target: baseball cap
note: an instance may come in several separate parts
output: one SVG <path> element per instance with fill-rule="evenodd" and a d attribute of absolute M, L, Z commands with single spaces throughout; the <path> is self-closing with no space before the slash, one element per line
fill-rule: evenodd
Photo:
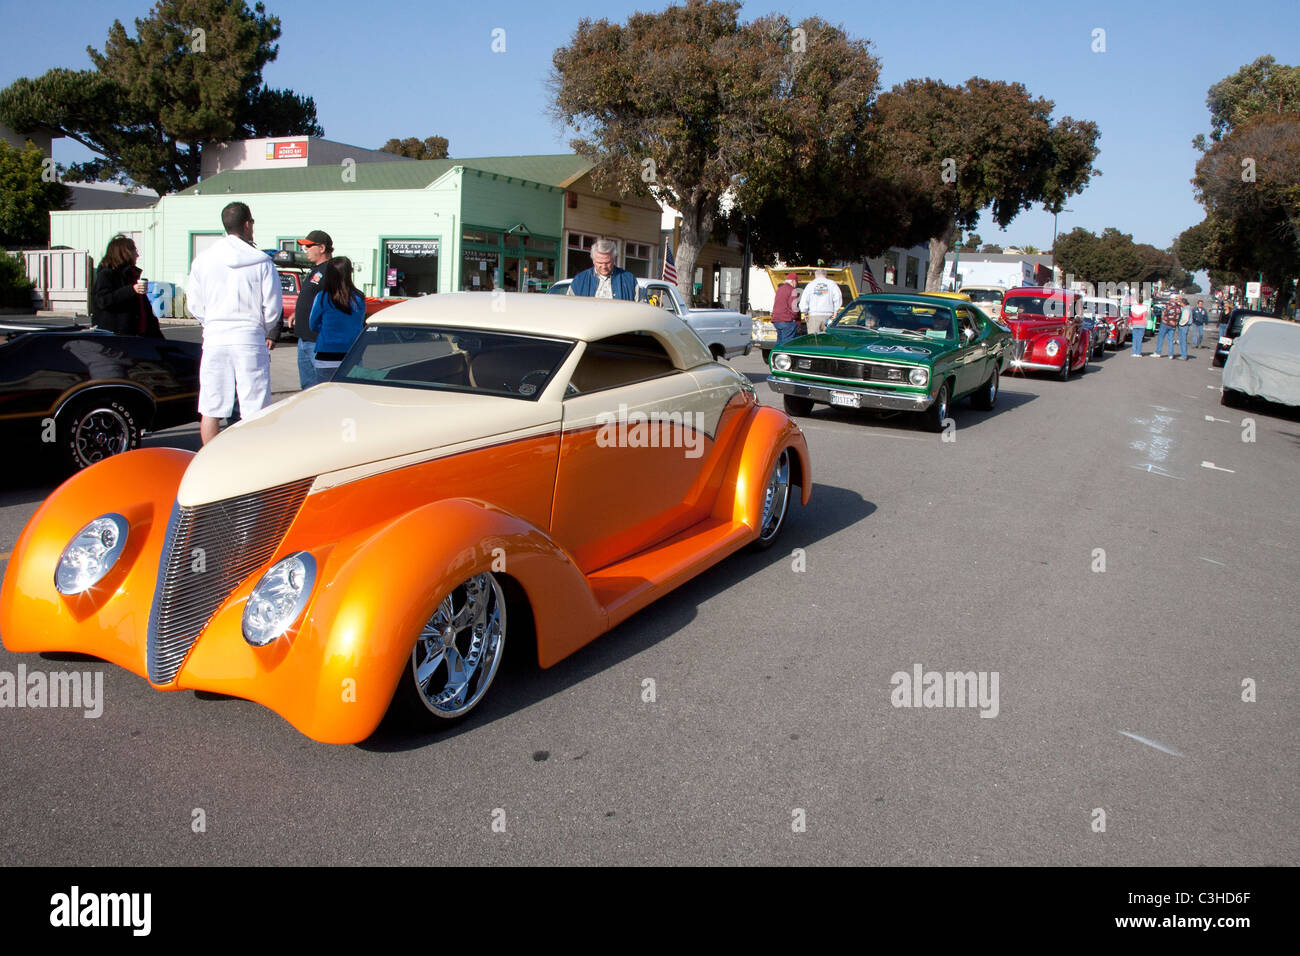
<path fill-rule="evenodd" d="M 333 245 L 331 237 L 323 231 L 317 230 L 310 231 L 306 238 L 296 240 L 299 245 L 309 245 L 318 244 L 331 249 Z"/>
<path fill-rule="evenodd" d="M 798 277 L 796 273 L 790 272 L 784 277 L 788 280 L 793 280 L 797 281 Z"/>

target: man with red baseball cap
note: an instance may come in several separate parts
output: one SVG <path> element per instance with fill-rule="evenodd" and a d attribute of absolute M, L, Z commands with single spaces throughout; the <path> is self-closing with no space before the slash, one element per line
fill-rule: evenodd
<path fill-rule="evenodd" d="M 322 230 L 313 230 L 297 242 L 313 266 L 311 273 L 303 282 L 294 311 L 294 317 L 288 323 L 294 329 L 298 339 L 297 360 L 301 389 L 308 389 L 319 382 L 314 362 L 316 335 L 310 328 L 307 320 L 310 316 L 314 300 L 320 290 L 325 265 L 333 255 L 332 238 Z"/>

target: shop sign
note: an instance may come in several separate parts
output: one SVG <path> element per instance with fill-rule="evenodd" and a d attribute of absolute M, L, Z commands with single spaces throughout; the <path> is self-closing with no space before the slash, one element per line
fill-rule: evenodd
<path fill-rule="evenodd" d="M 437 256 L 439 251 L 439 240 L 400 240 L 387 242 L 387 249 L 389 254 L 420 258 Z"/>
<path fill-rule="evenodd" d="M 271 160 L 306 159 L 308 154 L 308 140 L 304 139 L 276 142 L 266 144 L 266 159 Z"/>

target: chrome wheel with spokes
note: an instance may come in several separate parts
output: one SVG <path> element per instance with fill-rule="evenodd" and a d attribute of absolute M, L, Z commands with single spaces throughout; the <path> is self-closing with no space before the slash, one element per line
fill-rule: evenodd
<path fill-rule="evenodd" d="M 760 524 L 760 535 L 756 542 L 758 548 L 766 548 L 775 540 L 781 528 L 788 508 L 790 481 L 790 449 L 783 449 L 776 461 L 765 488 Z"/>
<path fill-rule="evenodd" d="M 506 602 L 500 585 L 492 573 L 483 573 L 470 578 L 452 590 L 438 606 L 418 637 L 411 658 L 411 676 L 418 699 L 429 712 L 439 718 L 452 719 L 465 715 L 482 700 L 496 675 L 504 648 L 506 629 Z"/>

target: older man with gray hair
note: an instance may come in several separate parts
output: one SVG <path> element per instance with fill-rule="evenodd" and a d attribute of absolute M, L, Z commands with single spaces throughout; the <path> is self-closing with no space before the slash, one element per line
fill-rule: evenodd
<path fill-rule="evenodd" d="M 635 276 L 631 273 L 614 265 L 614 257 L 617 247 L 612 240 L 601 238 L 594 243 L 591 250 L 592 267 L 574 276 L 567 291 L 568 295 L 635 301 L 643 300 L 644 296 Z"/>

